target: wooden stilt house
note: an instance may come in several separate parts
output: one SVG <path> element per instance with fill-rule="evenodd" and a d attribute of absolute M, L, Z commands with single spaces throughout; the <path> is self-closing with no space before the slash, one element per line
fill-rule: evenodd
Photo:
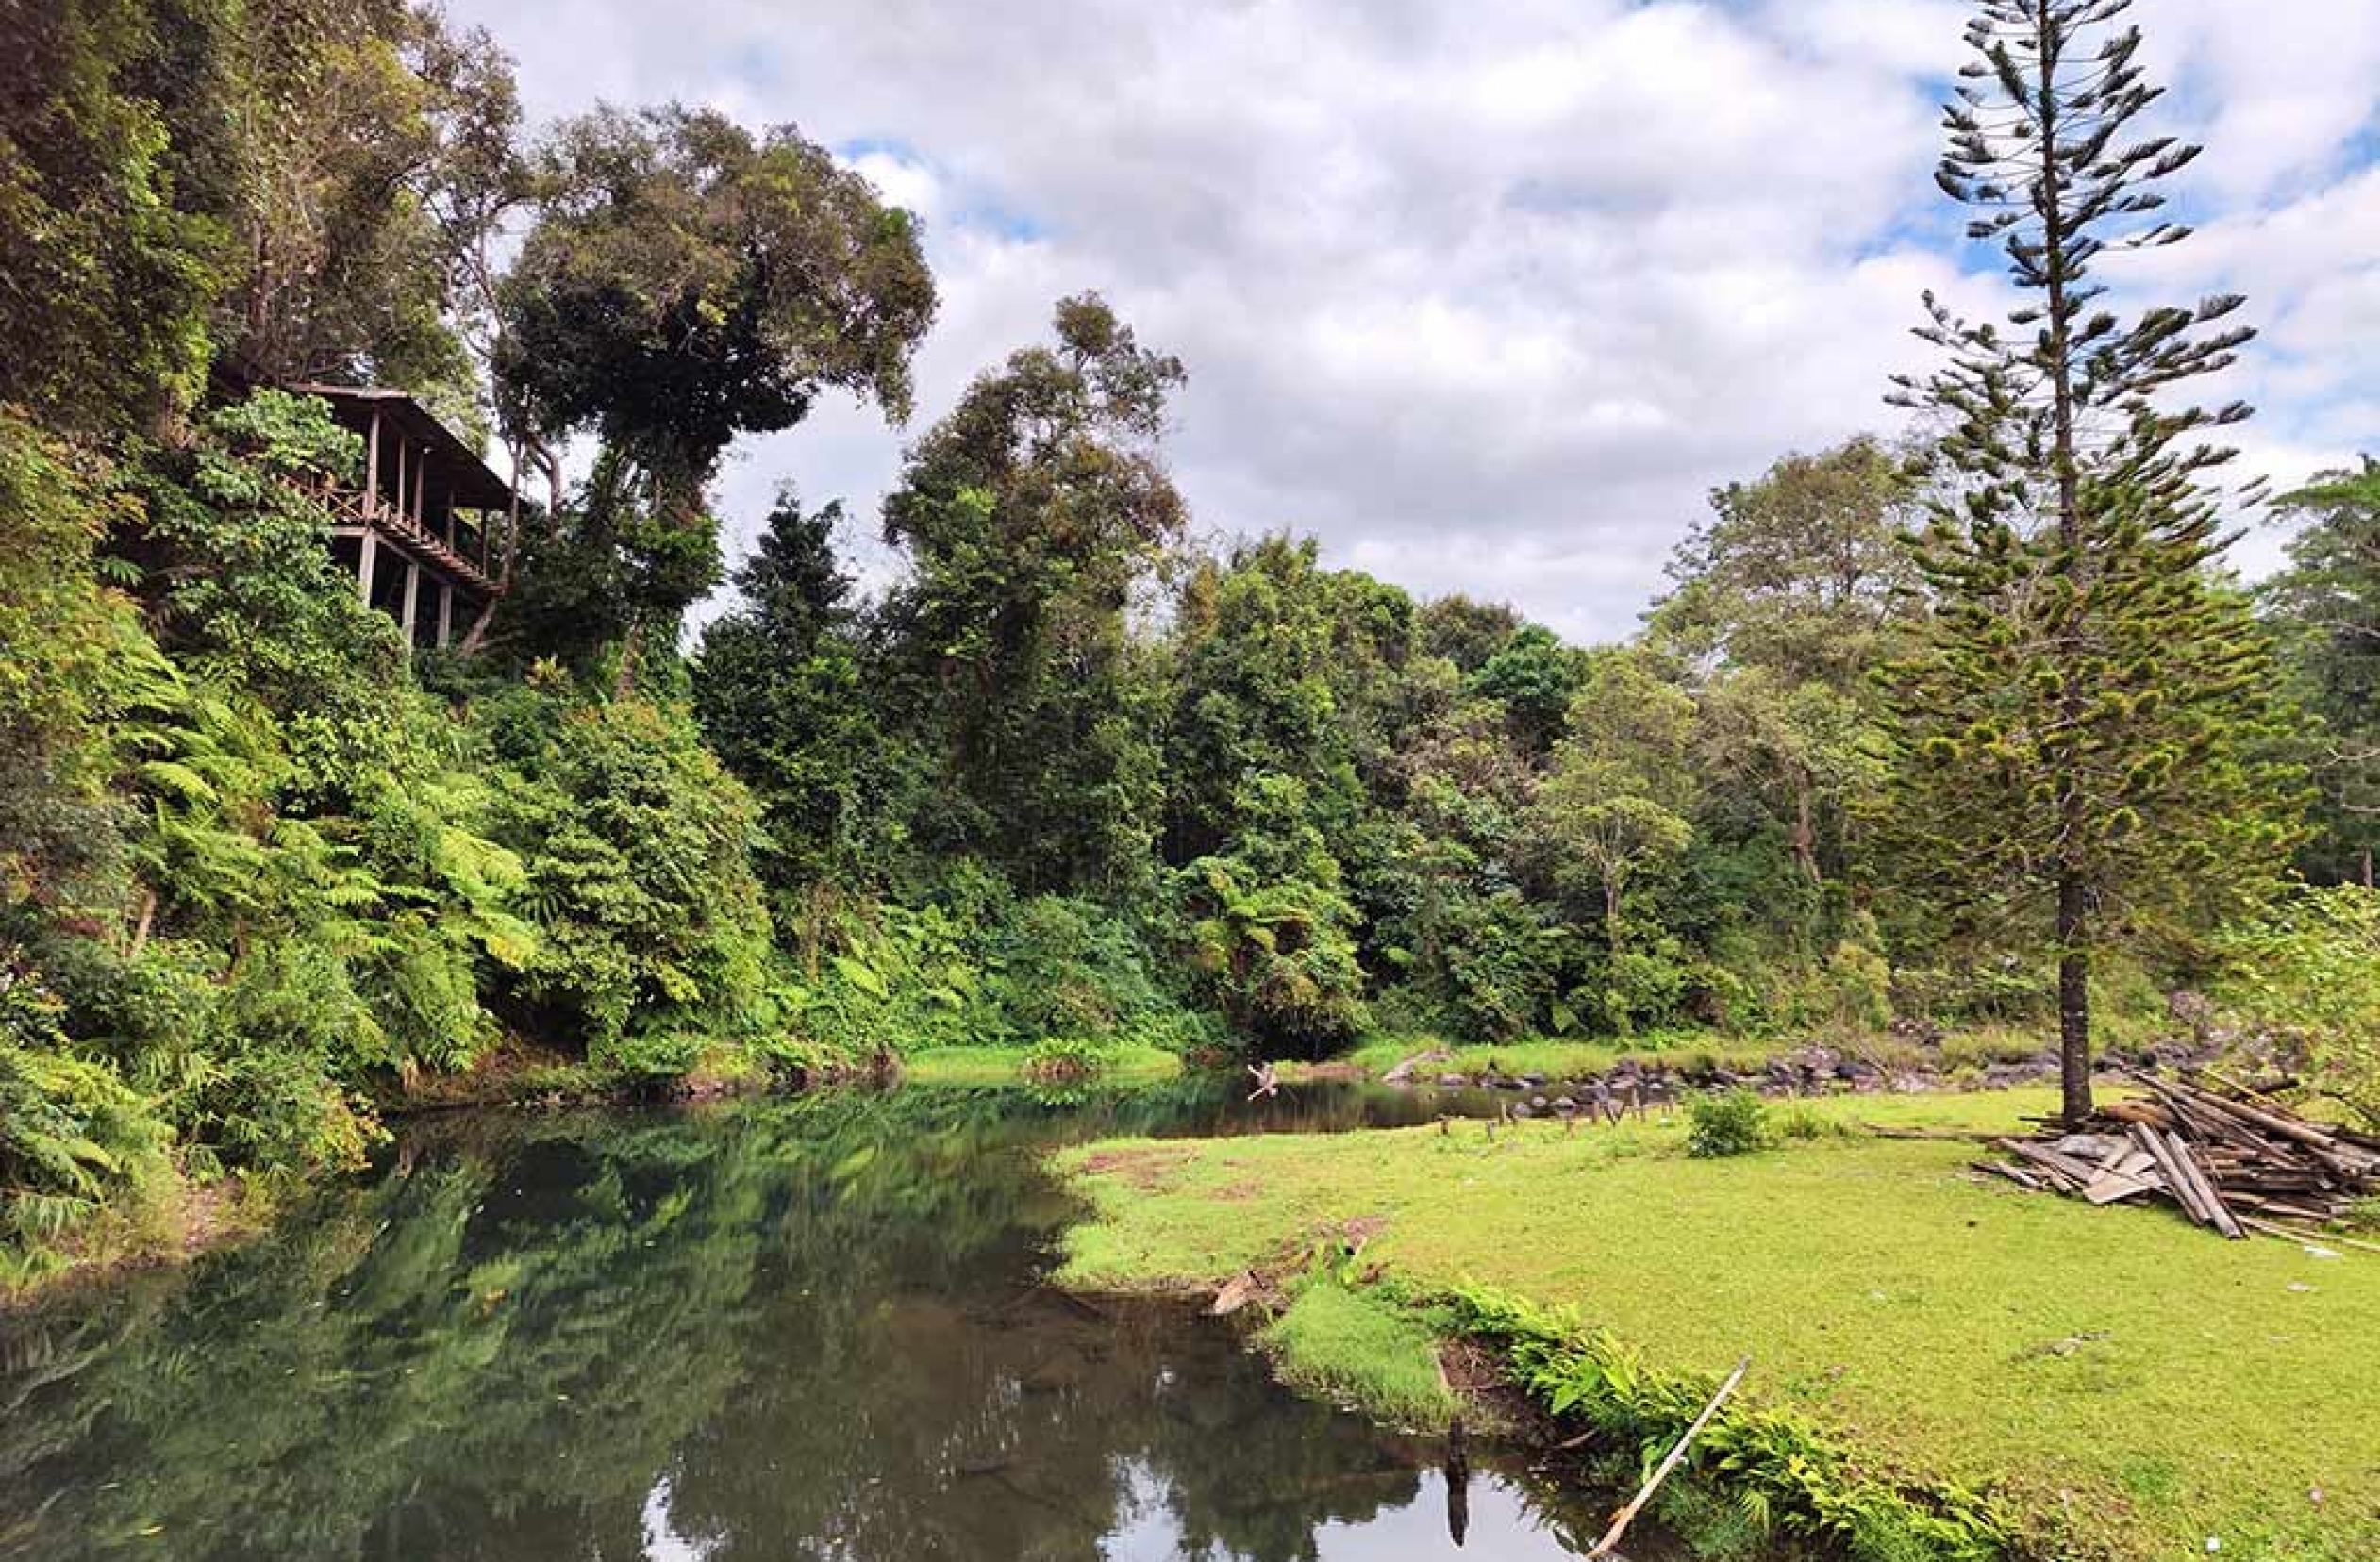
<path fill-rule="evenodd" d="M 383 388 L 306 384 L 290 388 L 327 401 L 337 421 L 366 440 L 365 472 L 361 490 L 334 489 L 325 495 L 334 517 L 333 545 L 337 557 L 353 573 L 360 600 L 395 617 L 415 648 L 444 648 L 461 638 L 481 610 L 502 590 L 507 539 L 519 521 L 518 494 L 467 443 L 405 391 Z"/>

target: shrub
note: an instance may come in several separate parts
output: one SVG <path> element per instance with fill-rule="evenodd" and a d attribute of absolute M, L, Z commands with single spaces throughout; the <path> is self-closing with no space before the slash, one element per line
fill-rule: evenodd
<path fill-rule="evenodd" d="M 1797 1103 L 1771 1113 L 1772 1137 L 1778 1141 L 1806 1142 L 1831 1137 L 1845 1137 L 1848 1132 L 1841 1123 L 1806 1105 Z"/>
<path fill-rule="evenodd" d="M 2300 1072 L 2308 1090 L 2336 1101 L 2367 1128 L 2380 1128 L 2380 892 L 2352 885 L 2300 891 L 2277 904 L 2261 920 L 2228 936 L 2222 947 L 2232 972 L 2217 992 L 2220 1004 Z"/>
<path fill-rule="evenodd" d="M 144 1099 L 107 1064 L 75 1055 L 58 1025 L 65 1006 L 11 951 L 0 950 L 0 1279 L 27 1266 L 30 1255 L 96 1212 L 106 1200 L 136 1191 L 165 1174 L 169 1130 Z"/>
<path fill-rule="evenodd" d="M 1304 879 L 1260 880 L 1241 857 L 1210 856 L 1177 871 L 1172 887 L 1202 991 L 1239 1031 L 1270 1044 L 1293 1046 L 1318 1054 L 1353 1037 L 1369 1023 L 1352 929 L 1353 910 L 1334 888 Z"/>
<path fill-rule="evenodd" d="M 1740 1088 L 1726 1092 L 1695 1096 L 1689 1104 L 1690 1127 L 1688 1145 L 1689 1155 L 1698 1158 L 1724 1158 L 1749 1154 L 1763 1148 L 1770 1139 L 1767 1106 L 1756 1093 Z"/>
<path fill-rule="evenodd" d="M 2015 1525 L 1992 1500 L 1950 1483 L 1897 1485 L 1859 1462 L 1817 1425 L 1795 1411 L 1750 1404 L 1739 1396 L 1714 1417 L 1689 1454 L 1684 1474 L 1701 1476 L 1735 1496 L 1737 1508 L 1760 1530 L 1829 1541 L 1859 1562 L 1996 1562 L 2017 1551 Z M 1600 1440 L 1636 1448 L 1648 1471 L 1693 1421 L 1710 1398 L 1713 1385 L 1696 1376 L 1657 1371 L 1608 1334 L 1589 1333 L 1577 1319 L 1485 1289 L 1466 1288 L 1454 1297 L 1464 1330 L 1504 1351 L 1517 1387 L 1556 1417 L 1575 1417 Z"/>
<path fill-rule="evenodd" d="M 1889 961 L 1872 947 L 1847 939 L 1837 946 L 1826 960 L 1823 974 L 1828 1011 L 1826 1018 L 1837 1029 L 1853 1033 L 1881 1031 L 1890 1024 L 1892 1017 L 1891 993 L 1892 973 Z"/>
<path fill-rule="evenodd" d="M 1047 1086 L 1077 1084 L 1095 1079 L 1108 1070 L 1108 1059 L 1104 1048 L 1081 1037 L 1048 1037 L 1029 1047 L 1020 1068 L 1026 1082 Z"/>
<path fill-rule="evenodd" d="M 640 699 L 583 702 L 564 690 L 524 688 L 491 704 L 486 716 L 491 739 L 513 773 L 491 806 L 491 834 L 524 867 L 520 901 L 540 939 L 518 983 L 524 994 L 594 1056 L 611 1054 L 635 1033 L 652 1033 L 654 1042 L 617 1054 L 616 1061 L 658 1064 L 685 1048 L 665 1039 L 689 1031 L 722 1036 L 757 1026 L 767 974 L 770 931 L 760 889 L 749 865 L 755 818 L 748 795 L 702 747 L 690 720 L 677 709 Z"/>

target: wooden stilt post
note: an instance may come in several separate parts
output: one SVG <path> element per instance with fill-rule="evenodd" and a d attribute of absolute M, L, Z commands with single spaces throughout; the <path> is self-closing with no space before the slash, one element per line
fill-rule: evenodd
<path fill-rule="evenodd" d="M 378 545 L 376 532 L 371 524 L 367 523 L 360 534 L 358 581 L 358 596 L 361 603 L 368 607 L 372 605 Z"/>
<path fill-rule="evenodd" d="M 404 637 L 408 650 L 414 642 L 420 575 L 420 564 L 408 559 L 401 622 Z"/>
<path fill-rule="evenodd" d="M 441 578 L 439 583 L 439 603 L 436 636 L 436 647 L 443 652 L 450 645 L 452 637 L 454 586 L 451 581 Z"/>

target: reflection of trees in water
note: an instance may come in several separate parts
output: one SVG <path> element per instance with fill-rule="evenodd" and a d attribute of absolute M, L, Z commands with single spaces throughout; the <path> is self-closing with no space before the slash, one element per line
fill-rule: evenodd
<path fill-rule="evenodd" d="M 1087 1309 L 1029 1286 L 1030 1268 L 1068 1210 L 1028 1153 L 1062 1136 L 1156 1132 L 1219 1108 L 1214 1088 L 1195 1084 L 1058 1112 L 988 1094 L 923 1091 L 763 1102 L 712 1113 L 457 1120 L 420 1127 L 389 1172 L 186 1277 L 136 1283 L 98 1317 L 27 1323 L 0 1338 L 0 1554 L 47 1556 L 618 1557 L 642 1554 L 649 1497 L 666 1477 L 669 1526 L 709 1556 L 1085 1557 L 1128 1511 L 1161 1504 L 1192 1554 L 1278 1562 L 1313 1555 L 1312 1526 L 1411 1502 L 1418 1477 L 1367 1428 L 1273 1391 L 1259 1367 L 1210 1334 L 1185 1335 L 1140 1309 Z"/>

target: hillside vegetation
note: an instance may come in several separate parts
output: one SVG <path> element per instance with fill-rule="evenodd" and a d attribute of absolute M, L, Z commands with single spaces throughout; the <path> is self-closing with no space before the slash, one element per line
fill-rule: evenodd
<path fill-rule="evenodd" d="M 1782 1038 L 2059 1033 L 2070 1111 L 2089 1093 L 2093 1050 L 2158 1037 L 2173 993 L 2194 1043 L 2276 1061 L 2341 1111 L 2374 1110 L 2367 668 L 2380 614 L 2374 474 L 2339 474 L 2300 493 L 2295 565 L 2255 597 L 2224 573 L 2213 413 L 2142 410 L 2247 346 L 2226 300 L 2120 324 L 2088 316 L 2089 265 L 2188 157 L 2119 158 L 1989 234 L 2075 336 L 1997 335 L 1936 313 L 1942 376 L 1906 389 L 1940 440 L 1861 438 L 1745 474 L 1681 524 L 1669 587 L 1624 642 L 1582 647 L 1511 609 L 1336 570 L 1295 535 L 1200 541 L 1164 458 L 1184 366 L 1094 293 L 1073 294 L 948 407 L 917 408 L 910 363 L 938 307 L 917 220 L 799 132 L 666 103 L 526 126 L 504 52 L 415 0 L 80 1 L 11 11 L 0 140 L 0 1278 L 163 1233 L 191 1188 L 270 1190 L 356 1163 L 411 1101 L 804 1084 L 854 1069 L 1072 1073 L 1242 1052 L 1314 1058 L 1376 1032 L 1481 1045 L 1769 1047 Z M 322 491 L 358 481 L 358 442 L 294 384 L 400 388 L 518 471 L 526 497 L 494 604 L 444 652 L 409 649 L 331 557 Z M 747 557 L 725 558 L 713 480 L 740 439 L 793 428 L 828 393 L 917 423 L 894 490 L 865 519 L 785 488 Z M 2111 146 L 2142 103 L 2123 33 L 2095 95 L 2054 81 L 2016 114 L 2100 113 Z M 2004 146 L 1956 132 L 1944 189 L 1984 202 Z M 858 591 L 846 558 L 857 525 L 876 527 L 899 566 L 883 590 Z M 2027 386 L 2076 387 L 2107 434 L 2079 442 Z"/>

